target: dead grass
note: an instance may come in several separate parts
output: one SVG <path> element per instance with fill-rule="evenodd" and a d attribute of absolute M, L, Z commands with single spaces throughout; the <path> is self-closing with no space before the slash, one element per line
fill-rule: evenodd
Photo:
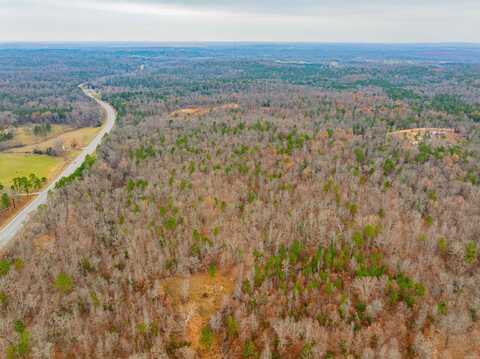
<path fill-rule="evenodd" d="M 414 145 L 418 144 L 421 141 L 426 138 L 436 139 L 444 141 L 451 144 L 456 143 L 461 137 L 459 133 L 456 133 L 454 129 L 446 128 L 416 128 L 414 129 L 409 129 L 397 131 L 389 133 L 389 137 L 404 141 L 405 141 L 409 144 Z"/>
<path fill-rule="evenodd" d="M 182 117 L 199 116 L 208 114 L 211 110 L 204 108 L 194 107 L 192 108 L 187 108 L 178 110 L 171 113 L 170 116 L 175 117 Z"/>
<path fill-rule="evenodd" d="M 238 104 L 230 103 L 224 105 L 209 107 L 193 107 L 182 109 L 175 111 L 170 114 L 171 117 L 184 117 L 189 118 L 187 117 L 201 116 L 206 115 L 212 112 L 219 111 L 228 111 L 237 110 L 241 108 Z"/>
<path fill-rule="evenodd" d="M 99 132 L 101 128 L 99 127 L 94 127 L 92 128 L 84 128 L 65 132 L 58 135 L 50 138 L 42 142 L 38 142 L 30 145 L 19 147 L 13 148 L 5 152 L 18 153 L 32 153 L 36 149 L 43 151 L 45 151 L 50 147 L 54 147 L 59 140 L 64 146 L 65 151 L 70 152 L 85 147 L 95 136 Z"/>
<path fill-rule="evenodd" d="M 201 333 L 202 329 L 208 324 L 209 320 L 221 307 L 224 296 L 230 295 L 233 291 L 235 282 L 233 272 L 226 274 L 217 273 L 214 277 L 206 273 L 195 274 L 189 277 L 175 277 L 164 280 L 161 286 L 162 294 L 168 296 L 173 302 L 174 308 L 180 313 L 187 316 L 186 342 L 191 343 L 191 348 L 198 354 L 199 358 L 209 359 L 213 358 L 218 359 L 222 358 L 218 347 L 218 343 L 214 342 L 210 350 L 203 348 L 200 342 Z M 185 286 L 190 289 L 188 291 L 184 290 Z M 188 296 L 181 292 L 188 292 Z"/>
<path fill-rule="evenodd" d="M 8 141 L 4 142 L 5 148 L 10 148 L 22 146 L 28 146 L 33 145 L 55 138 L 63 133 L 73 130 L 68 126 L 64 125 L 60 125 L 54 124 L 50 133 L 45 136 L 36 136 L 33 132 L 33 126 L 27 126 L 19 127 L 15 129 L 14 138 Z"/>

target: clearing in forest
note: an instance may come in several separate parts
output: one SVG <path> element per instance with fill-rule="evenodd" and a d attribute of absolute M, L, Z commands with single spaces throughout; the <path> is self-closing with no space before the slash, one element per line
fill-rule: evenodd
<path fill-rule="evenodd" d="M 413 145 L 417 144 L 427 138 L 432 139 L 438 139 L 444 141 L 448 143 L 455 143 L 460 139 L 460 134 L 453 129 L 447 128 L 417 128 L 413 129 L 408 129 L 396 131 L 389 133 L 389 137 L 391 137 L 400 140 L 404 140 Z"/>
<path fill-rule="evenodd" d="M 48 140 L 53 139 L 62 134 L 72 129 L 68 126 L 64 125 L 54 124 L 50 126 L 50 131 L 44 135 L 35 135 L 33 128 L 33 126 L 23 126 L 15 128 L 13 132 L 14 136 L 13 138 L 9 140 L 2 143 L 2 147 L 7 149 L 11 149 L 17 147 L 28 146 L 37 144 Z"/>
<path fill-rule="evenodd" d="M 99 127 L 89 127 L 69 131 L 62 133 L 55 137 L 45 140 L 45 141 L 21 147 L 13 148 L 5 152 L 16 153 L 33 153 L 34 150 L 39 150 L 45 152 L 49 148 L 55 148 L 59 142 L 63 145 L 65 151 L 75 153 L 75 151 L 79 150 L 89 144 L 101 128 Z"/>
<path fill-rule="evenodd" d="M 171 117 L 184 117 L 201 116 L 209 114 L 211 112 L 218 111 L 222 111 L 236 110 L 241 109 L 239 105 L 234 103 L 230 103 L 224 105 L 208 107 L 194 107 L 186 108 L 175 111 L 170 114 Z"/>
<path fill-rule="evenodd" d="M 213 338 L 208 348 L 202 339 L 203 333 L 211 318 L 221 307 L 224 296 L 229 296 L 233 292 L 235 283 L 233 275 L 216 273 L 213 275 L 206 273 L 199 273 L 185 278 L 179 277 L 175 277 L 164 280 L 161 287 L 162 294 L 166 295 L 171 301 L 176 311 L 186 316 L 186 336 L 185 340 L 189 343 L 191 348 L 198 354 L 200 358 L 208 359 L 213 358 L 221 358 L 218 348 L 218 345 Z"/>

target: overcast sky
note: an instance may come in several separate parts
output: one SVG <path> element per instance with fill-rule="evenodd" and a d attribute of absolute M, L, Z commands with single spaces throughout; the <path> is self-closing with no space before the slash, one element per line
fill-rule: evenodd
<path fill-rule="evenodd" d="M 279 0 L 54 0 L 0 0 L 0 41 L 295 41 L 318 42 L 480 42 L 480 0 Z"/>

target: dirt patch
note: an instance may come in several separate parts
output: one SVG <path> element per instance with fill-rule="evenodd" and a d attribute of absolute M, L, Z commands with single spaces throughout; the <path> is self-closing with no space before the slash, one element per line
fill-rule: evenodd
<path fill-rule="evenodd" d="M 183 117 L 200 116 L 208 114 L 211 110 L 207 108 L 193 107 L 189 108 L 181 109 L 171 113 L 170 116 L 175 117 Z"/>
<path fill-rule="evenodd" d="M 215 339 L 209 349 L 205 348 L 200 339 L 202 331 L 208 324 L 211 317 L 221 308 L 224 297 L 232 294 L 234 289 L 235 282 L 233 272 L 225 274 L 217 273 L 214 276 L 207 273 L 196 274 L 189 277 L 175 277 L 164 280 L 161 286 L 161 294 L 167 296 L 173 301 L 173 305 L 176 310 L 186 317 L 186 336 L 185 340 L 190 343 L 192 349 L 198 354 L 199 358 L 209 359 L 214 358 L 222 358 Z"/>
<path fill-rule="evenodd" d="M 389 133 L 389 137 L 404 141 L 406 141 L 408 144 L 415 145 L 426 139 L 438 140 L 451 144 L 457 143 L 460 138 L 462 136 L 453 129 L 445 128 L 417 128 L 415 129 L 409 129 L 397 131 Z"/>
<path fill-rule="evenodd" d="M 170 114 L 171 117 L 186 117 L 184 118 L 192 117 L 196 117 L 206 115 L 212 112 L 219 111 L 231 111 L 240 109 L 240 106 L 238 104 L 231 103 L 223 105 L 210 107 L 193 107 L 182 109 L 175 111 Z"/>

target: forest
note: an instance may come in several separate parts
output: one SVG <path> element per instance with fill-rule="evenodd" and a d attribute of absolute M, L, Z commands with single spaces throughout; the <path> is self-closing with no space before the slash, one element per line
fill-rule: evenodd
<path fill-rule="evenodd" d="M 71 177 L 63 179 L 25 229 L 0 255 L 0 351 L 5 358 L 265 358 L 477 358 L 480 354 L 480 92 L 480 65 L 469 50 L 427 55 L 417 49 L 361 47 L 299 46 L 288 51 L 279 45 L 263 46 L 148 47 L 139 45 L 131 48 L 24 49 L 6 50 L 0 57 L 0 73 L 1 123 L 13 125 L 27 121 L 40 125 L 36 131 L 47 131 L 47 123 L 95 121 L 98 109 L 78 92 L 76 85 L 88 81 L 119 113 L 116 127 L 94 154 Z M 32 191 L 43 180 L 33 175 L 15 180 L 15 188 L 0 187 L 0 211 L 3 196 Z M 11 64 L 8 52 L 21 53 L 25 63 Z M 8 73 L 21 74 L 17 85 L 8 80 Z"/>

